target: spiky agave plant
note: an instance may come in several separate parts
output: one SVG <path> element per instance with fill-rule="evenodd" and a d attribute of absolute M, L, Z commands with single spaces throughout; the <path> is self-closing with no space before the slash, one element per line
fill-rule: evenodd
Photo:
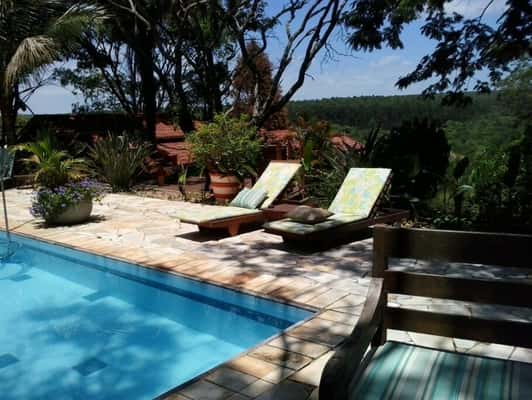
<path fill-rule="evenodd" d="M 17 150 L 30 153 L 29 157 L 22 159 L 26 164 L 35 170 L 34 182 L 41 187 L 56 188 L 70 182 L 79 180 L 86 175 L 86 164 L 84 160 L 80 158 L 73 158 L 65 151 L 59 150 L 56 148 L 50 135 L 46 134 L 41 139 L 34 142 L 19 145 L 14 148 Z"/>
<path fill-rule="evenodd" d="M 92 166 L 99 177 L 111 185 L 113 192 L 128 191 L 134 183 L 134 178 L 141 172 L 144 161 L 150 152 L 150 148 L 148 144 L 136 140 L 125 132 L 121 135 L 116 135 L 110 134 L 94 143 L 89 152 Z"/>

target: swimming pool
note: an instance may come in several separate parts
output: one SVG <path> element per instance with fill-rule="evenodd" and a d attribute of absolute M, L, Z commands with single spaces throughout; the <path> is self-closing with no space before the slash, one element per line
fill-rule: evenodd
<path fill-rule="evenodd" d="M 18 248 L 12 257 L 0 264 L 0 391 L 2 400 L 43 399 L 152 399 L 232 358 L 311 315 L 310 311 L 114 260 L 26 238 L 14 236 Z"/>

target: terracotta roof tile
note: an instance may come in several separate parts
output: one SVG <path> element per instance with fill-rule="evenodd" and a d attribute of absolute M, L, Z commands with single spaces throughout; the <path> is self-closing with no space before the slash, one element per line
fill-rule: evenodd
<path fill-rule="evenodd" d="M 180 128 L 173 125 L 162 122 L 157 122 L 156 127 L 155 135 L 157 141 L 167 141 L 184 140 L 185 136 L 184 132 Z"/>
<path fill-rule="evenodd" d="M 193 163 L 193 158 L 192 154 L 190 150 L 190 144 L 185 142 L 169 142 L 167 143 L 161 143 L 156 146 L 157 151 L 164 157 L 170 161 L 175 165 L 185 165 Z"/>

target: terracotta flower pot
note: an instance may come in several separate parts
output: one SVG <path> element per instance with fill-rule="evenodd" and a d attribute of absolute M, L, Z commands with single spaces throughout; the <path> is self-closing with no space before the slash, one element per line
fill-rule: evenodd
<path fill-rule="evenodd" d="M 210 172 L 210 176 L 211 184 L 211 188 L 214 194 L 215 200 L 229 200 L 235 197 L 238 192 L 240 188 L 240 182 L 236 176 L 230 175 L 224 175 L 217 173 Z"/>
<path fill-rule="evenodd" d="M 90 216 L 93 208 L 92 199 L 87 200 L 82 200 L 80 203 L 66 207 L 64 211 L 56 216 L 52 218 L 46 220 L 47 223 L 53 225 L 72 225 L 81 223 L 86 221 Z"/>

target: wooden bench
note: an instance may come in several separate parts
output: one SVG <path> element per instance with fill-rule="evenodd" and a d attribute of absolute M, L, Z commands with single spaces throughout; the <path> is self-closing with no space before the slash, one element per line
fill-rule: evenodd
<path fill-rule="evenodd" d="M 456 389 L 467 398 L 483 398 L 489 391 L 491 398 L 532 398 L 532 364 L 440 351 L 387 340 L 387 329 L 420 333 L 528 348 L 532 348 L 532 325 L 530 321 L 476 317 L 398 307 L 388 304 L 388 293 L 477 303 L 482 304 L 510 306 L 532 309 L 532 284 L 530 280 L 478 279 L 430 274 L 418 268 L 414 271 L 389 269 L 389 258 L 406 258 L 431 261 L 469 263 L 521 268 L 532 268 L 532 236 L 524 235 L 429 230 L 376 226 L 374 230 L 374 255 L 372 275 L 367 298 L 362 314 L 350 337 L 340 346 L 329 361 L 322 375 L 319 392 L 319 399 L 335 400 L 379 398 L 382 390 L 391 398 L 454 398 Z M 452 377 L 462 377 L 462 384 L 476 386 L 451 386 Z M 503 382 L 499 393 L 490 386 Z M 460 373 L 469 374 L 468 366 L 478 369 L 464 377 Z M 395 368 L 391 356 L 402 362 Z M 433 395 L 436 390 L 438 394 L 447 393 L 449 397 Z M 519 371 L 519 377 L 515 377 L 513 371 Z M 506 375 L 495 374 L 503 370 Z M 447 362 L 443 368 L 440 363 Z"/>

